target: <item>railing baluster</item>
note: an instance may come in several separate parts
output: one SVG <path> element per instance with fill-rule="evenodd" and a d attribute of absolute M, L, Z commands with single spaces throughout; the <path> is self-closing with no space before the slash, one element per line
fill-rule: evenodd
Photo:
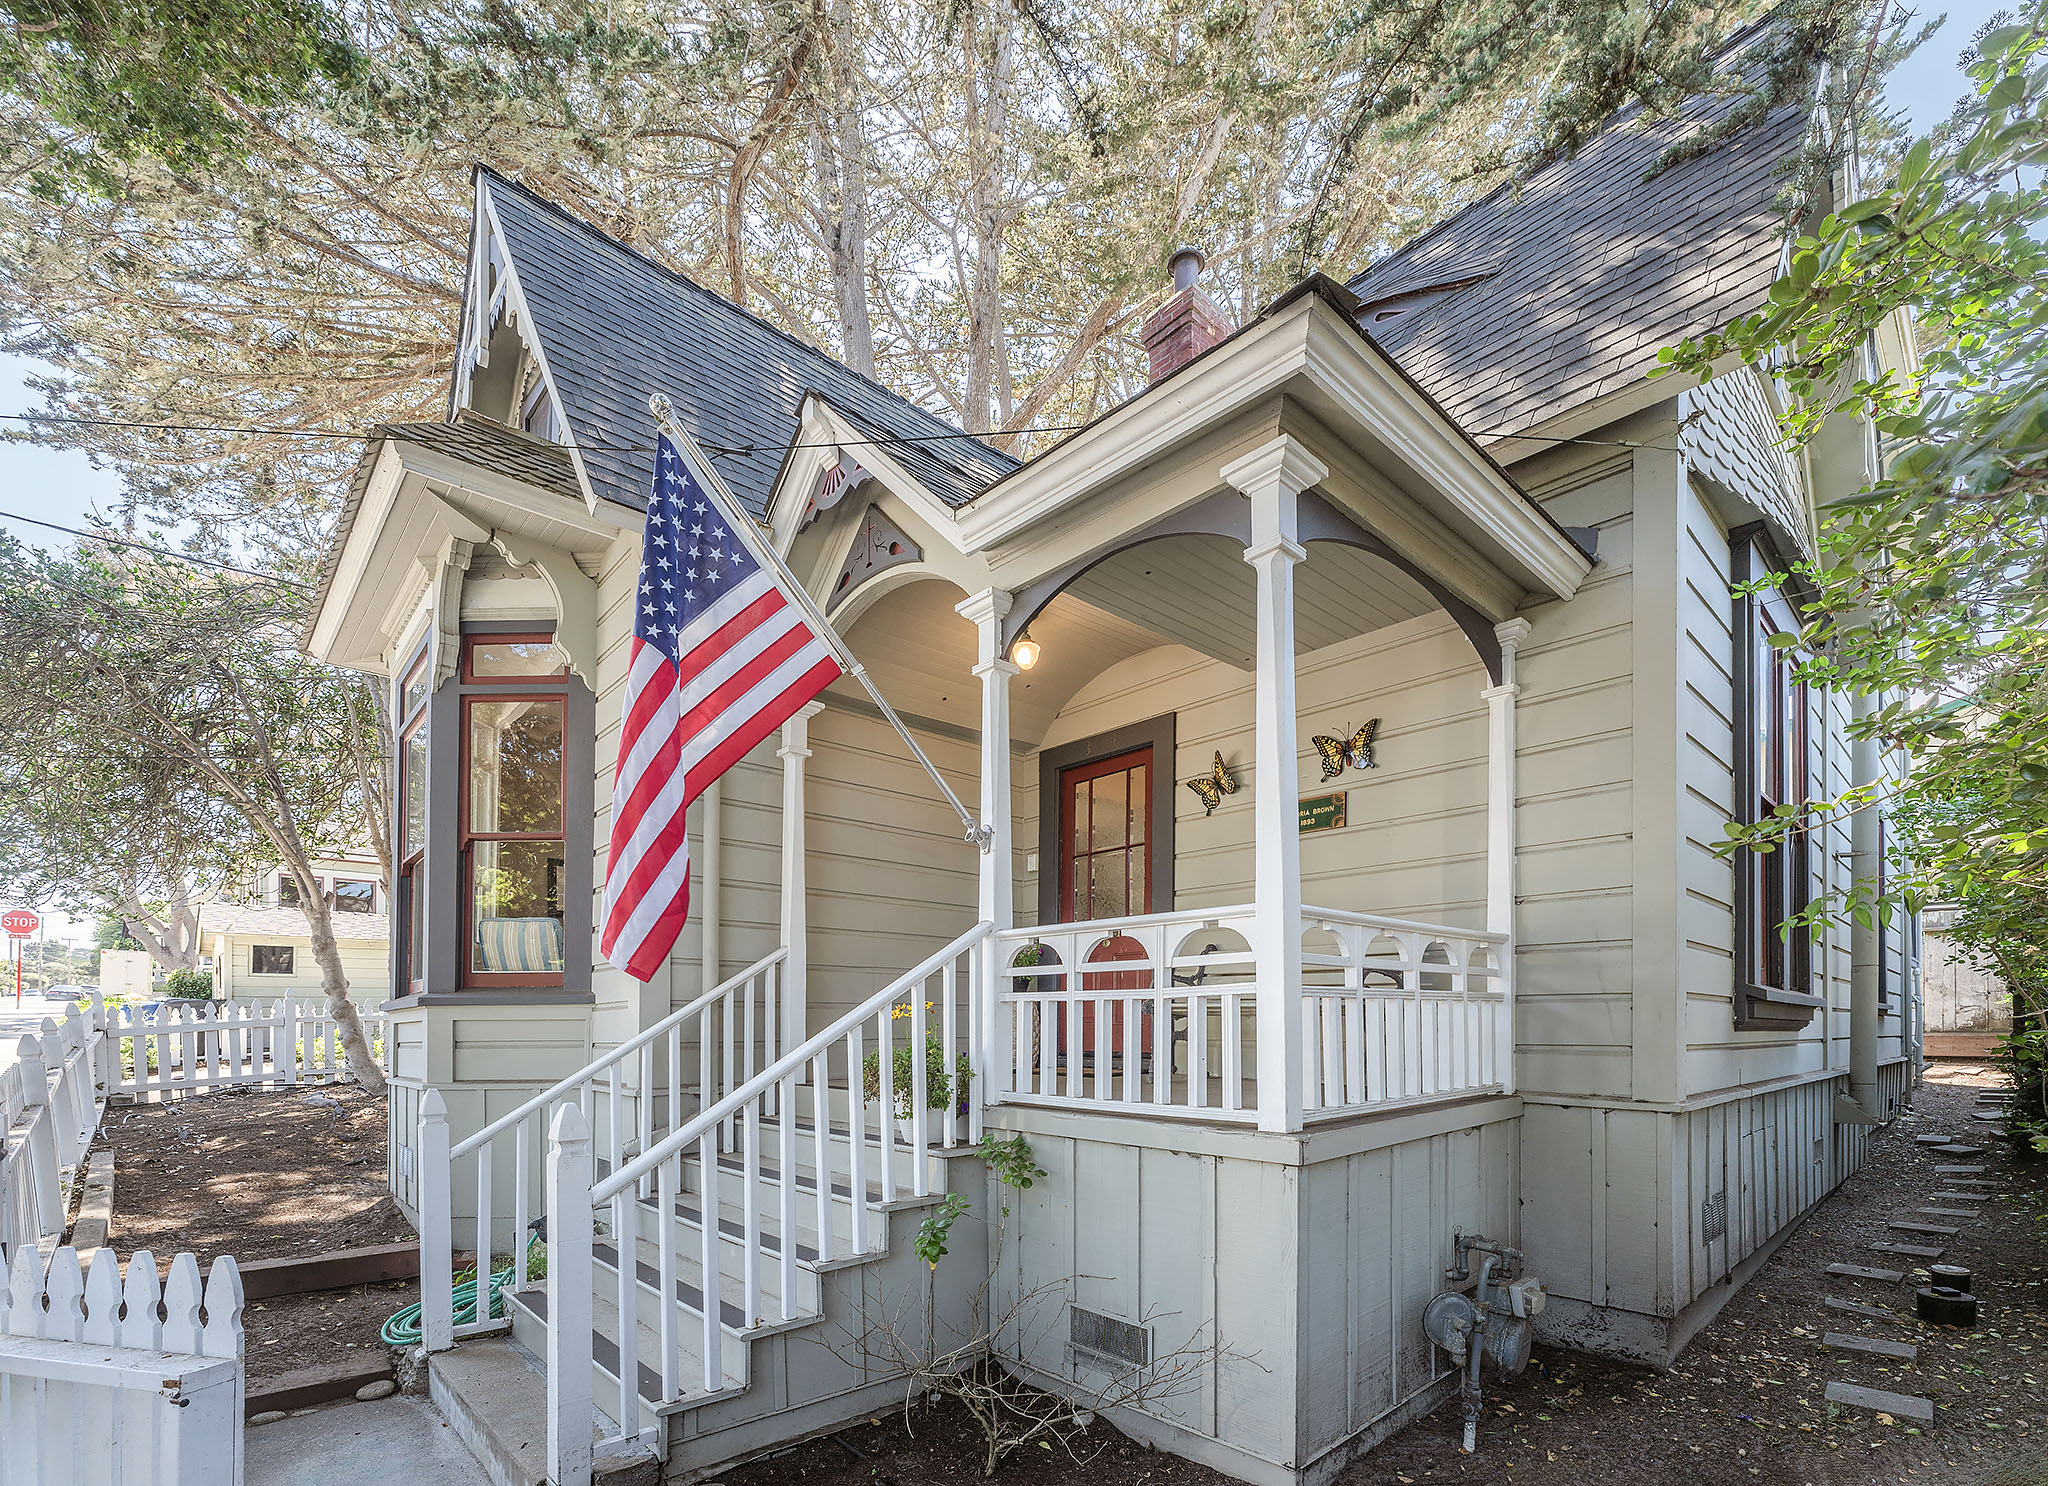
<path fill-rule="evenodd" d="M 659 1294 L 657 1307 L 660 1348 L 661 1402 L 668 1403 L 680 1398 L 680 1332 L 677 1308 L 677 1227 L 675 1213 L 682 1157 L 662 1162 L 657 1170 L 655 1227 Z"/>
<path fill-rule="evenodd" d="M 877 1058 L 880 1105 L 878 1112 L 879 1142 L 879 1178 L 883 1203 L 896 1201 L 893 1165 L 895 1098 L 893 1056 L 893 1005 L 884 1005 L 877 1015 Z"/>
<path fill-rule="evenodd" d="M 832 1176 L 830 1156 L 830 1117 L 829 1048 L 822 1048 L 812 1060 L 813 1159 L 814 1163 L 817 1240 L 817 1263 L 829 1262 L 834 1256 L 834 1237 L 831 1211 L 832 1195 Z"/>
<path fill-rule="evenodd" d="M 641 1045 L 638 1060 L 638 1083 L 636 1091 L 636 1121 L 639 1151 L 644 1152 L 653 1146 L 653 1043 Z M 643 1198 L 649 1195 L 649 1178 L 643 1178 L 638 1185 L 638 1195 Z"/>
<path fill-rule="evenodd" d="M 613 1063 L 608 1070 L 606 1082 L 607 1090 L 608 1173 L 619 1169 L 622 1162 L 622 1096 L 623 1082 L 621 1064 Z"/>
<path fill-rule="evenodd" d="M 786 1321 L 796 1318 L 795 1293 L 797 1272 L 796 1205 L 797 1173 L 796 1090 L 799 1076 L 792 1070 L 781 1082 L 777 1121 L 779 1140 L 778 1158 L 779 1174 L 778 1211 L 781 1300 L 782 1319 Z"/>
<path fill-rule="evenodd" d="M 760 1097 L 751 1097 L 744 1106 L 742 1148 L 740 1155 L 742 1169 L 743 1247 L 742 1257 L 745 1324 L 751 1328 L 762 1319 L 760 1263 L 761 1241 L 759 1177 L 760 1173 Z"/>
<path fill-rule="evenodd" d="M 721 1032 L 723 1055 L 723 1084 L 719 1091 L 719 1099 L 740 1086 L 735 1080 L 735 1055 L 734 996 L 729 992 L 721 1007 Z M 722 1144 L 729 1148 L 733 1145 L 736 1126 L 731 1116 L 723 1122 Z M 752 994 L 750 980 L 746 994 L 750 1002 Z"/>
<path fill-rule="evenodd" d="M 488 1320 L 488 1291 L 492 1245 L 492 1144 L 487 1142 L 475 1152 L 477 1162 L 475 1243 L 478 1306 L 475 1321 L 480 1324 Z"/>
<path fill-rule="evenodd" d="M 666 1122 L 664 1133 L 673 1132 L 684 1124 L 681 1109 L 681 1091 L 682 1029 L 679 1023 L 669 1029 L 666 1039 Z"/>
<path fill-rule="evenodd" d="M 929 1172 L 927 1127 L 929 1114 L 928 1037 L 925 993 L 929 983 L 927 979 L 912 986 L 910 1026 L 911 1074 L 910 1106 L 912 1185 L 913 1195 L 921 1197 L 929 1195 Z"/>
<path fill-rule="evenodd" d="M 638 1393 L 638 1324 L 637 1246 L 630 1188 L 616 1193 L 611 1200 L 611 1226 L 616 1265 L 615 1301 L 617 1310 L 618 1388 L 618 1412 L 615 1417 L 625 1437 L 636 1438 L 640 1432 Z"/>
<path fill-rule="evenodd" d="M 846 1064 L 848 1080 L 849 1138 L 850 1250 L 854 1255 L 867 1252 L 866 1125 L 867 1117 L 861 1029 L 857 1023 L 846 1035 Z"/>
<path fill-rule="evenodd" d="M 532 1127 L 530 1118 L 522 1118 L 514 1127 L 514 1191 L 512 1245 L 515 1268 L 513 1289 L 523 1286 L 527 1278 L 527 1251 L 529 1228 L 532 1218 L 529 1168 L 531 1160 L 530 1132 Z"/>
<path fill-rule="evenodd" d="M 722 1245 L 718 1225 L 720 1175 L 717 1164 L 718 1146 L 715 1127 L 707 1127 L 698 1137 L 700 1183 L 701 1347 L 706 1392 L 719 1392 L 723 1386 L 722 1351 Z"/>
<path fill-rule="evenodd" d="M 958 989 L 956 962 L 949 960 L 942 969 L 941 984 L 941 1044 L 943 1051 L 943 1066 L 949 1079 L 956 1082 L 960 1050 L 957 1040 L 956 998 Z M 959 1144 L 958 1111 L 966 1091 L 954 1088 L 941 1121 L 942 1145 L 951 1149 Z M 977 1099 L 965 1098 L 966 1102 L 971 1106 L 979 1103 Z"/>

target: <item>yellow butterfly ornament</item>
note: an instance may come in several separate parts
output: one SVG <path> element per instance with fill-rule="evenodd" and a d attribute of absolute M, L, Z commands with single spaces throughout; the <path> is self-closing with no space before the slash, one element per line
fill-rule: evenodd
<path fill-rule="evenodd" d="M 1315 735 L 1312 740 L 1321 758 L 1321 780 L 1326 781 L 1339 777 L 1347 765 L 1362 770 L 1375 768 L 1374 742 L 1381 719 L 1373 718 L 1364 725 L 1348 740 L 1326 735 Z"/>
<path fill-rule="evenodd" d="M 1212 814 L 1225 795 L 1234 794 L 1239 787 L 1234 775 L 1225 763 L 1219 749 L 1215 754 L 1211 773 L 1184 781 L 1189 789 L 1195 792 L 1205 805 L 1205 817 Z"/>

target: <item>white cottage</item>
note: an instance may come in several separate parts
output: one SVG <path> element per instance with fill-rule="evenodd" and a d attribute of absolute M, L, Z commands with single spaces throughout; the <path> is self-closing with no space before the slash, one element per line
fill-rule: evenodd
<path fill-rule="evenodd" d="M 1152 385 L 1027 462 L 960 432 L 503 178 L 479 171 L 468 292 L 447 421 L 378 429 L 355 477 L 306 648 L 387 679 L 400 725 L 390 1181 L 421 1225 L 436 1391 L 484 1449 L 511 1448 L 462 1399 L 511 1345 L 546 1356 L 552 1478 L 585 1479 L 593 1399 L 600 1450 L 652 1452 L 680 1480 L 856 1417 L 901 1394 L 880 1323 L 926 1294 L 909 1236 L 950 1190 L 991 1211 L 989 1174 L 964 1152 L 984 1132 L 1024 1134 L 1048 1176 L 1013 1202 L 996 1290 L 1038 1309 L 995 1341 L 1007 1366 L 1080 1395 L 1175 1358 L 1188 1380 L 1116 1411 L 1128 1432 L 1255 1482 L 1317 1482 L 1458 1387 L 1420 1320 L 1467 1234 L 1518 1247 L 1548 1291 L 1541 1336 L 1653 1365 L 1669 1361 L 1900 1108 L 1917 1060 L 1915 967 L 1900 934 L 1780 934 L 1784 915 L 1879 850 L 1859 833 L 1736 862 L 1712 851 L 1725 823 L 1871 775 L 1842 728 L 1861 700 L 1802 688 L 1763 636 L 1798 624 L 1786 597 L 1729 595 L 1812 548 L 1816 506 L 1870 478 L 1875 440 L 1851 422 L 1796 459 L 1775 443 L 1773 380 L 1739 369 L 1704 386 L 1648 377 L 1657 348 L 1758 304 L 1784 250 L 1777 168 L 1809 127 L 1796 107 L 1659 176 L 1640 177 L 1681 126 L 1612 130 L 1344 283 L 1312 278 L 1233 328 L 1178 257 L 1174 292 L 1148 324 Z M 649 394 L 663 393 L 987 831 L 978 847 L 858 687 L 843 681 L 728 775 L 690 822 L 696 889 L 684 940 L 646 985 L 604 965 L 593 932 L 654 433 Z M 546 1213 L 548 1280 L 517 1287 L 503 1318 L 458 1319 L 446 1307 L 450 1247 L 509 1256 Z M 934 1275 L 935 1327 L 960 1329 L 986 1246 L 966 1225 Z M 1872 345 L 1880 365 L 1911 358 L 1902 330 Z M 859 474 L 819 499 L 847 455 Z"/>

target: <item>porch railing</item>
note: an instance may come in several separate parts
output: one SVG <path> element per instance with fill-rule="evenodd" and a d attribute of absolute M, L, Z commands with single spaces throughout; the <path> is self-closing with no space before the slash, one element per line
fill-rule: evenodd
<path fill-rule="evenodd" d="M 1244 1123 L 1258 1119 L 1257 1008 L 1267 988 L 1257 982 L 1250 945 L 1255 909 L 1239 905 L 1002 931 L 995 936 L 998 1005 L 993 1051 L 1004 1086 L 990 1090 L 991 1101 Z M 1306 906 L 1302 911 L 1302 984 L 1289 992 L 1302 1029 L 1302 1105 L 1306 1121 L 1512 1089 L 1512 1006 L 1505 936 L 1371 914 Z"/>
<path fill-rule="evenodd" d="M 579 1105 L 587 1128 L 602 1134 L 593 1151 L 614 1171 L 675 1127 L 684 1108 L 685 1068 L 694 1062 L 696 1109 L 709 1107 L 778 1059 L 784 949 L 778 949 L 595 1059 L 591 1063 L 450 1147 L 444 1113 L 428 1115 L 419 1134 L 423 1336 L 430 1350 L 444 1350 L 458 1337 L 510 1328 L 509 1314 L 480 1300 L 475 1318 L 457 1323 L 453 1309 L 451 1253 L 456 1235 L 453 1208 L 456 1161 L 474 1160 L 474 1216 L 463 1224 L 481 1276 L 492 1273 L 492 1255 L 506 1254 L 520 1270 L 529 1222 L 540 1214 L 536 1183 L 552 1110 L 563 1101 Z M 604 1106 L 601 1122 L 596 1104 L 601 1093 Z"/>

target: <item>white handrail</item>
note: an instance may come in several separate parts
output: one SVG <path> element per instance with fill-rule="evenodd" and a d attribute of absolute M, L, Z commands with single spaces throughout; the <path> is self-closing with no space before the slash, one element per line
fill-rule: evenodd
<path fill-rule="evenodd" d="M 1305 905 L 1300 909 L 1304 925 L 1313 926 L 1319 922 L 1345 923 L 1394 931 L 1425 934 L 1438 938 L 1453 938 L 1489 944 L 1505 944 L 1508 938 L 1506 934 L 1403 919 L 1361 912 Z"/>
<path fill-rule="evenodd" d="M 916 986 L 994 932 L 993 923 L 983 921 L 797 1047 L 784 1052 L 778 1060 L 730 1092 L 712 1106 L 702 1109 L 687 1123 L 591 1188 L 590 1201 L 593 1209 L 656 1172 L 660 1166 L 684 1153 L 702 1134 L 740 1111 L 787 1077 L 802 1074 L 817 1055 L 893 1002 L 906 988 Z"/>
<path fill-rule="evenodd" d="M 702 1011 L 713 1002 L 733 993 L 744 983 L 786 958 L 787 948 L 779 948 L 758 961 L 611 1050 L 511 1112 L 451 1147 L 449 1155 L 452 1160 L 475 1150 L 566 1093 L 595 1078 L 600 1073 Z"/>

